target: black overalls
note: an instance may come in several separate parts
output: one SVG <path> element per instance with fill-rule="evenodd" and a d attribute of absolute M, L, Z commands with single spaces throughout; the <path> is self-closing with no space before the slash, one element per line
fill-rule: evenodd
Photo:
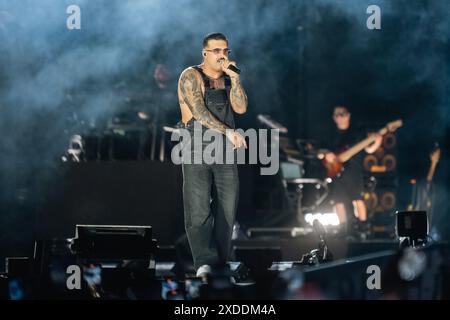
<path fill-rule="evenodd" d="M 234 164 L 218 163 L 208 164 L 204 163 L 198 164 L 182 164 L 183 172 L 183 193 L 185 225 L 187 235 L 193 256 L 194 265 L 196 269 L 205 264 L 212 265 L 220 263 L 225 263 L 228 259 L 235 216 L 238 201 L 239 183 L 237 165 L 234 160 Z M 211 88 L 209 79 L 202 71 L 200 67 L 195 66 L 194 69 L 201 73 L 205 88 L 204 100 L 207 108 L 222 122 L 234 129 L 234 119 L 229 99 L 230 79 L 225 76 L 225 89 L 217 89 Z M 195 119 L 191 119 L 185 126 L 193 135 Z M 205 131 L 207 128 L 197 123 L 198 127 Z M 203 149 L 212 142 L 203 142 Z M 224 148 L 227 138 L 222 134 Z"/>

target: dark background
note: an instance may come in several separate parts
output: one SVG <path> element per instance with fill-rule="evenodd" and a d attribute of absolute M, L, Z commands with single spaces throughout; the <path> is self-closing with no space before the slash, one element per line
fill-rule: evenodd
<path fill-rule="evenodd" d="M 444 237 L 448 236 L 448 151 L 450 94 L 449 75 L 450 2 L 444 0 L 424 1 L 339 0 L 303 1 L 196 1 L 192 0 L 166 1 L 24 1 L 0 0 L 0 224 L 0 257 L 28 254 L 37 231 L 43 205 L 64 183 L 68 168 L 61 165 L 60 159 L 72 134 L 100 128 L 108 118 L 119 112 L 128 111 L 138 106 L 152 113 L 160 105 L 156 101 L 161 94 L 152 76 L 157 64 L 163 64 L 171 75 L 165 93 L 170 97 L 160 111 L 165 114 L 167 123 L 177 123 L 176 82 L 179 74 L 187 66 L 199 63 L 203 36 L 209 32 L 220 31 L 229 37 L 233 57 L 243 69 L 242 80 L 249 97 L 249 110 L 246 115 L 237 117 L 242 128 L 257 127 L 256 116 L 262 113 L 270 115 L 288 127 L 292 138 L 324 140 L 332 133 L 331 108 L 337 104 L 344 104 L 352 110 L 352 120 L 367 127 L 380 127 L 389 121 L 402 117 L 405 126 L 398 131 L 399 210 L 408 200 L 407 181 L 412 178 L 424 178 L 429 164 L 429 153 L 437 141 L 445 148 L 436 174 L 438 218 Z M 81 30 L 67 30 L 66 25 L 66 7 L 71 4 L 79 4 L 82 14 Z M 370 30 L 366 28 L 367 6 L 377 4 L 381 9 L 381 30 Z M 148 185 L 157 184 L 162 177 L 148 175 Z M 172 200 L 158 196 L 157 200 L 163 203 Z M 138 206 L 129 200 L 123 192 L 123 201 Z M 170 194 L 171 186 L 160 194 Z M 161 214 L 153 210 L 149 216 Z"/>

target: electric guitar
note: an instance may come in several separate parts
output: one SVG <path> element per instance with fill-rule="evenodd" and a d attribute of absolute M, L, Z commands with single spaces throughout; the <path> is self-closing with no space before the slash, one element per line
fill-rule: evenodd
<path fill-rule="evenodd" d="M 323 152 L 319 154 L 319 158 L 321 158 L 322 162 L 326 169 L 326 176 L 331 179 L 340 175 L 344 168 L 344 163 L 351 159 L 355 155 L 373 143 L 376 139 L 376 135 L 372 135 L 356 144 L 350 148 L 343 152 L 338 154 L 334 161 L 331 162 L 327 160 Z M 389 132 L 393 132 L 399 128 L 404 124 L 401 119 L 394 121 L 389 123 L 384 127 L 377 132 L 381 135 L 384 135 Z"/>
<path fill-rule="evenodd" d="M 435 147 L 437 148 L 430 154 L 430 167 L 425 181 L 425 185 L 418 185 L 415 180 L 411 180 L 412 188 L 412 199 L 411 204 L 408 205 L 407 209 L 408 211 L 421 210 L 430 211 L 432 206 L 432 183 L 435 171 L 440 158 L 440 153 L 441 151 L 439 147 Z"/>

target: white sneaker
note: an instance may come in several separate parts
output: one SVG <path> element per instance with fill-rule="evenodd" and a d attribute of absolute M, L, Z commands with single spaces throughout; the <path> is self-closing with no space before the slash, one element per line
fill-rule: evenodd
<path fill-rule="evenodd" d="M 209 274 L 211 273 L 211 267 L 208 265 L 203 265 L 199 267 L 196 274 L 197 277 L 205 277 Z"/>

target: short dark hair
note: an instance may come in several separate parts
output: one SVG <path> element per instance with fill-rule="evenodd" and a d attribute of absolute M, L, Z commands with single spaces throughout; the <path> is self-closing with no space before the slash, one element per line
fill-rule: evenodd
<path fill-rule="evenodd" d="M 209 40 L 223 40 L 227 42 L 228 45 L 228 40 L 224 34 L 215 32 L 217 33 L 211 33 L 205 36 L 205 37 L 203 40 L 203 48 L 206 48 L 208 44 Z"/>
<path fill-rule="evenodd" d="M 342 108 L 346 109 L 347 112 L 351 113 L 350 109 L 349 108 L 349 107 L 344 104 L 338 104 L 334 105 L 332 109 L 332 113 L 334 113 L 337 108 Z"/>

